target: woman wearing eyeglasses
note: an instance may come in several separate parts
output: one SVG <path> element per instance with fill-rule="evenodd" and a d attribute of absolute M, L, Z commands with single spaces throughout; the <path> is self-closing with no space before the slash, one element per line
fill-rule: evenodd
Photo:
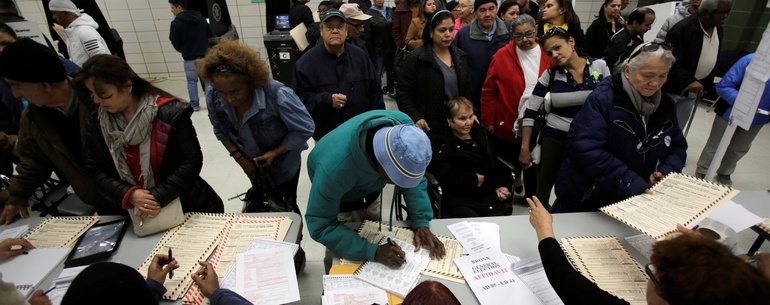
<path fill-rule="evenodd" d="M 469 93 L 468 68 L 466 57 L 466 53 L 454 46 L 454 22 L 451 12 L 442 9 L 431 16 L 423 34 L 423 45 L 408 55 L 403 66 L 397 86 L 397 102 L 399 110 L 410 116 L 417 126 L 421 128 L 426 132 L 445 134 L 449 130 L 444 111 L 444 102 L 459 96 L 467 97 Z"/>
<path fill-rule="evenodd" d="M 198 73 L 204 80 L 213 84 L 214 89 L 207 94 L 209 117 L 218 140 L 222 142 L 231 157 L 237 162 L 254 185 L 258 182 L 258 166 L 269 166 L 269 170 L 265 177 L 268 189 L 276 191 L 289 198 L 295 212 L 300 213 L 296 201 L 296 194 L 301 164 L 301 151 L 308 148 L 307 141 L 315 130 L 313 120 L 300 100 L 293 90 L 279 82 L 270 79 L 268 68 L 253 49 L 242 43 L 232 40 L 225 40 L 210 49 L 205 57 L 198 62 Z"/>
<path fill-rule="evenodd" d="M 671 172 L 681 172 L 686 158 L 687 143 L 678 125 L 674 105 L 669 96 L 660 92 L 675 58 L 667 47 L 652 43 L 639 45 L 614 75 L 601 83 L 587 99 L 584 106 L 573 121 L 566 143 L 567 157 L 562 165 L 560 174 L 556 184 L 556 201 L 551 212 L 571 212 L 594 211 L 601 207 L 647 192 L 651 186 Z"/>
<path fill-rule="evenodd" d="M 576 48 L 579 54 L 583 55 L 587 55 L 588 43 L 585 35 L 581 27 L 579 18 L 572 5 L 572 1 L 568 0 L 547 0 L 542 8 L 542 20 L 538 26 L 538 37 L 542 37 L 546 33 L 552 28 L 559 27 L 567 31 L 572 36 L 575 41 Z"/>
<path fill-rule="evenodd" d="M 413 50 L 421 46 L 423 42 L 422 34 L 428 20 L 428 16 L 432 15 L 437 9 L 435 0 L 421 0 L 419 10 L 418 17 L 412 19 L 410 26 L 409 26 L 405 40 L 407 50 Z"/>
<path fill-rule="evenodd" d="M 602 59 L 593 60 L 580 56 L 575 47 L 575 40 L 568 32 L 559 27 L 553 27 L 542 37 L 540 42 L 544 50 L 555 66 L 543 72 L 534 89 L 531 97 L 527 102 L 522 127 L 522 143 L 518 161 L 526 171 L 532 163 L 538 163 L 536 195 L 547 204 L 549 201 L 551 190 L 559 174 L 560 167 L 565 155 L 565 149 L 566 137 L 573 119 L 583 105 L 586 99 L 602 80 L 610 75 L 609 68 Z M 546 110 L 545 125 L 538 139 L 532 139 L 535 123 L 542 106 Z M 531 152 L 535 147 L 529 145 L 535 141 L 540 144 L 541 151 L 539 160 L 533 160 Z M 545 98 L 548 93 L 550 97 L 548 104 Z"/>
<path fill-rule="evenodd" d="M 539 76 L 553 63 L 536 41 L 536 23 L 533 17 L 526 14 L 522 14 L 512 21 L 512 41 L 493 56 L 482 90 L 481 102 L 482 118 L 482 124 L 493 136 L 494 146 L 499 155 L 513 163 L 518 165 L 518 158 L 521 147 L 521 138 L 514 131 L 514 123 L 523 114 L 526 101 L 531 95 Z M 534 167 L 524 172 L 525 197 L 533 196 L 536 185 L 536 177 Z M 515 183 L 515 189 L 518 194 L 522 191 L 521 167 L 519 167 Z"/>

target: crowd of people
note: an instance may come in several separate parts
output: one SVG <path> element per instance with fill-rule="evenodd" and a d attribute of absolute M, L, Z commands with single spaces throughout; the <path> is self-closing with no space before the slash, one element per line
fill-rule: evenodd
<path fill-rule="evenodd" d="M 175 17 L 169 37 L 184 57 L 190 104 L 140 78 L 122 58 L 100 53 L 99 45 L 85 40 L 86 53 L 73 49 L 74 63 L 30 39 L 18 39 L 7 25 L 0 23 L 0 69 L 4 125 L 0 133 L 1 174 L 12 175 L 12 164 L 17 164 L 0 220 L 8 225 L 18 214 L 27 218 L 29 197 L 53 173 L 71 184 L 75 193 L 101 215 L 127 215 L 153 219 L 172 202 L 179 200 L 184 212 L 224 212 L 221 196 L 200 177 L 203 157 L 191 116 L 198 109 L 197 80 L 203 80 L 206 106 L 215 136 L 254 185 L 264 184 L 287 202 L 287 211 L 302 213 L 296 201 L 302 153 L 312 136 L 315 145 L 305 166 L 312 183 L 305 218 L 311 238 L 327 247 L 326 270 L 334 255 L 354 260 L 369 259 L 394 267 L 405 263 L 403 250 L 389 243 L 377 246 L 362 239 L 344 223 L 382 219 L 382 188 L 391 183 L 403 198 L 415 233 L 414 245 L 428 249 L 433 257 L 444 257 L 444 246 L 428 227 L 432 218 L 510 215 L 514 194 L 523 192 L 529 203 L 544 263 L 559 266 L 547 275 L 563 300 L 577 297 L 574 286 L 554 284 L 561 276 L 592 286 L 568 269 L 549 228 L 551 213 L 592 211 L 648 190 L 669 173 L 683 171 L 688 146 L 682 129 L 692 114 L 694 101 L 710 90 L 723 33 L 722 24 L 732 8 L 732 0 L 693 0 L 668 19 L 661 39 L 646 43 L 643 38 L 657 16 L 645 6 L 634 9 L 626 18 L 620 15 L 628 1 L 606 0 L 585 33 L 570 1 L 486 0 L 404 0 L 391 9 L 381 0 L 338 3 L 323 1 L 318 5 L 319 22 L 314 22 L 306 0 L 295 0 L 289 20 L 292 25 L 305 24 L 311 45 L 295 64 L 290 85 L 275 81 L 260 54 L 242 42 L 225 40 L 210 48 L 196 43 L 210 35 L 205 29 L 193 36 L 179 27 L 200 27 L 200 16 L 188 12 L 185 0 L 168 0 Z M 687 234 L 657 246 L 651 262 L 656 265 L 654 294 L 673 305 L 681 303 L 678 285 L 685 277 L 666 278 L 672 265 L 687 263 L 670 257 L 680 246 L 719 248 Z M 711 136 L 698 163 L 696 176 L 705 176 L 729 116 L 751 55 L 739 60 L 716 88 L 724 101 L 715 118 Z M 758 112 L 751 130 L 736 133 L 718 172 L 718 182 L 731 185 L 730 175 L 769 116 Z M 239 300 L 210 283 L 215 271 L 206 262 L 195 279 L 204 292 L 238 304 Z M 435 211 L 427 192 L 426 171 L 434 175 L 445 190 L 440 210 Z M 67 1 L 51 1 L 57 21 L 85 17 Z M 158 256 L 159 274 L 174 268 L 174 258 Z M 593 297 L 613 304 L 622 302 L 595 287 Z M 394 97 L 399 110 L 385 110 L 384 95 Z M 769 295 L 766 282 L 746 294 Z M 158 295 L 152 277 L 148 275 L 149 296 Z M 94 265 L 94 269 L 119 271 L 116 266 Z M 767 110 L 770 97 L 764 96 L 759 108 Z M 433 284 L 414 291 L 440 291 Z M 697 297 L 685 294 L 685 299 L 699 303 Z M 514 164 L 512 169 L 499 165 L 499 161 Z"/>

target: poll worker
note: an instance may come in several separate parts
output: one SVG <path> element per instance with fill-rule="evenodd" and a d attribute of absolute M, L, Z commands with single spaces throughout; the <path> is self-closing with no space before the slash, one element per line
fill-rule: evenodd
<path fill-rule="evenodd" d="M 25 301 L 24 296 L 16 287 L 14 283 L 3 280 L 3 274 L 0 272 L 0 300 L 3 305 L 50 305 L 51 303 L 48 297 L 44 294 L 42 290 L 38 290 L 34 292 L 28 301 Z M 4 261 L 18 255 L 27 254 L 27 251 L 35 248 L 28 240 L 24 239 L 7 238 L 0 243 L 0 263 L 4 263 Z"/>
<path fill-rule="evenodd" d="M 429 221 L 434 217 L 426 190 L 427 182 L 423 176 L 432 156 L 430 142 L 426 134 L 405 114 L 397 111 L 373 110 L 352 118 L 329 133 L 316 144 L 307 161 L 308 173 L 312 184 L 305 218 L 310 235 L 316 241 L 322 244 L 339 257 L 354 260 L 368 259 L 393 267 L 401 266 L 404 262 L 404 252 L 397 246 L 389 244 L 379 245 L 369 242 L 337 219 L 340 212 L 355 212 L 361 215 L 357 221 L 369 220 L 381 220 L 382 211 L 372 210 L 360 199 L 371 193 L 380 191 L 388 184 L 393 184 L 405 198 L 406 206 L 415 234 L 414 241 L 415 247 L 429 249 L 431 257 L 441 258 L 445 255 L 445 247 L 429 229 Z M 331 265 L 331 254 L 328 250 L 325 262 L 327 272 Z"/>
<path fill-rule="evenodd" d="M 647 304 L 655 305 L 702 304 L 730 304 L 734 305 L 767 304 L 770 297 L 770 279 L 767 275 L 766 257 L 758 258 L 758 268 L 753 267 L 734 255 L 729 248 L 714 240 L 699 235 L 679 225 L 678 229 L 684 233 L 670 239 L 660 241 L 653 245 L 650 262 L 644 266 L 649 279 L 647 283 Z M 553 217 L 536 197 L 526 199 L 529 205 L 530 223 L 535 230 L 539 241 L 538 248 L 546 275 L 554 290 L 565 304 L 601 304 L 605 305 L 628 304 L 630 303 L 603 290 L 574 269 L 567 259 L 555 236 L 553 228 Z"/>

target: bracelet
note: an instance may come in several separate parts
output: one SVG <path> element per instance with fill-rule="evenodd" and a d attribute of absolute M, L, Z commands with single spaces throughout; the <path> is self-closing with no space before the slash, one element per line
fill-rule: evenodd
<path fill-rule="evenodd" d="M 231 156 L 231 157 L 235 155 L 236 153 L 241 152 L 241 150 L 237 148 L 234 150 L 229 152 L 229 156 Z"/>

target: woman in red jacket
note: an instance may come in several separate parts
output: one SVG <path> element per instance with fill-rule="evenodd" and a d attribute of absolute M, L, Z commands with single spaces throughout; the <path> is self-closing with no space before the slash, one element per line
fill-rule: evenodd
<path fill-rule="evenodd" d="M 543 51 L 536 40 L 537 29 L 535 20 L 527 14 L 522 14 L 512 21 L 513 40 L 493 56 L 482 90 L 481 102 L 482 112 L 482 123 L 493 136 L 493 142 L 498 155 L 516 165 L 521 144 L 521 140 L 513 130 L 514 123 L 523 111 L 524 102 L 530 95 L 541 73 L 552 64 L 550 59 Z M 535 170 L 531 168 L 524 172 L 524 181 L 527 185 L 525 196 L 529 197 L 534 194 L 536 183 Z M 521 192 L 522 182 L 519 173 L 515 182 L 516 192 Z"/>

